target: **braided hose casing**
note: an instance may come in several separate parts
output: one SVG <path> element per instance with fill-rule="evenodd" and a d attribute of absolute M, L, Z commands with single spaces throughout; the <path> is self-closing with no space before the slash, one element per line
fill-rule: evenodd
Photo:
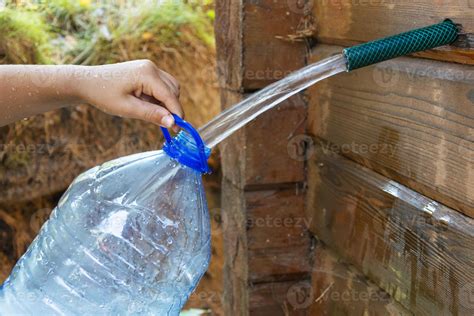
<path fill-rule="evenodd" d="M 374 41 L 348 48 L 343 51 L 347 61 L 347 70 L 349 71 L 387 60 L 412 53 L 434 48 L 452 43 L 457 39 L 459 31 L 457 27 L 451 20 L 447 19 L 444 22 L 423 28 L 414 30 L 393 36 Z"/>

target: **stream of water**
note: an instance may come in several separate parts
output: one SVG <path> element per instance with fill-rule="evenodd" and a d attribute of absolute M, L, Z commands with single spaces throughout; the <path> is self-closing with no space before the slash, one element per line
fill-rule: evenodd
<path fill-rule="evenodd" d="M 200 134 L 207 146 L 211 148 L 215 146 L 223 140 L 264 112 L 272 108 L 297 93 L 322 80 L 337 74 L 346 70 L 346 62 L 345 58 L 342 54 L 338 54 L 307 66 L 268 86 L 231 107 L 222 112 L 205 125 L 199 129 Z"/>

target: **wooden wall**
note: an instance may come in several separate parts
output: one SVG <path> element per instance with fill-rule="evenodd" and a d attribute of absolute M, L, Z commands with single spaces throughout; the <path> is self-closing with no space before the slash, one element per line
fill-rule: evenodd
<path fill-rule="evenodd" d="M 312 219 L 311 232 L 332 251 L 335 257 L 357 271 L 409 313 L 417 315 L 472 315 L 474 311 L 474 245 L 474 76 L 472 38 L 474 31 L 474 7 L 466 1 L 412 1 L 365 2 L 341 1 L 339 6 L 330 1 L 316 1 L 313 8 L 318 34 L 318 43 L 311 52 L 309 59 L 311 63 L 341 51 L 342 47 L 438 22 L 448 17 L 463 25 L 463 35 L 454 45 L 397 59 L 334 77 L 308 89 L 309 107 L 308 135 L 311 142 L 308 169 L 307 217 Z M 342 313 L 335 304 L 329 305 L 330 315 Z M 341 314 L 362 315 L 359 311 L 346 311 Z M 331 269 L 323 269 L 316 279 Z M 350 293 L 358 291 L 353 287 Z"/>
<path fill-rule="evenodd" d="M 474 5 L 467 1 L 350 1 L 243 0 L 239 1 L 217 1 L 216 30 L 219 74 L 223 107 L 227 107 L 296 69 L 341 51 L 343 47 L 439 22 L 448 17 L 463 25 L 463 34 L 454 45 L 394 60 L 329 79 L 286 101 L 279 107 L 263 115 L 222 144 L 225 257 L 225 315 L 472 315 L 474 311 L 474 167 L 474 36 Z"/>

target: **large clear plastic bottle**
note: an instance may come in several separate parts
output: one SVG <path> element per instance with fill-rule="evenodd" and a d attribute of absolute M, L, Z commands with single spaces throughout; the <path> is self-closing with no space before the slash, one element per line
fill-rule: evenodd
<path fill-rule="evenodd" d="M 168 154 L 163 151 L 136 154 L 111 161 L 87 171 L 75 179 L 26 253 L 19 261 L 0 291 L 0 315 L 178 315 L 184 304 L 206 270 L 210 259 L 210 225 L 205 195 L 202 184 L 201 170 L 181 164 L 169 155 L 197 161 L 201 158 L 191 156 L 198 151 L 189 133 L 182 132 L 175 139 L 174 146 L 168 146 Z M 206 151 L 206 160 L 210 151 Z"/>

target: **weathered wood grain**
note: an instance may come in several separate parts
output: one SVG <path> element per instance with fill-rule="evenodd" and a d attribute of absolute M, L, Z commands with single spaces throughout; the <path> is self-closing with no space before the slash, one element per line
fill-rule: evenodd
<path fill-rule="evenodd" d="M 474 220 L 457 212 L 398 183 L 333 153 L 317 147 L 315 157 L 309 163 L 307 215 L 311 220 L 313 233 L 345 260 L 354 266 L 406 308 L 417 315 L 472 315 L 474 308 L 472 293 L 474 285 Z"/>
<path fill-rule="evenodd" d="M 400 58 L 395 60 L 358 70 L 352 73 L 342 74 L 322 82 L 309 89 L 309 129 L 315 136 L 328 142 L 323 146 L 336 150 L 342 154 L 427 196 L 467 215 L 474 217 L 474 67 L 410 58 Z M 324 46 L 314 49 L 312 60 L 315 61 L 338 51 L 338 47 Z"/>
<path fill-rule="evenodd" d="M 222 187 L 222 214 L 223 226 L 224 248 L 224 293 L 223 306 L 225 315 L 248 315 L 249 307 L 248 280 L 248 251 L 246 229 L 246 218 L 244 194 L 243 190 L 236 187 L 229 181 L 223 178 Z"/>
<path fill-rule="evenodd" d="M 309 310 L 309 315 L 365 315 L 369 316 L 390 315 L 396 316 L 409 315 L 413 314 L 395 301 L 385 292 L 371 282 L 362 274 L 353 267 L 347 264 L 322 242 L 319 241 L 314 251 L 314 259 L 311 286 L 307 299 L 311 298 L 311 303 Z M 304 307 L 308 302 L 301 300 L 299 306 Z"/>
<path fill-rule="evenodd" d="M 220 145 L 223 170 L 223 175 L 239 187 L 249 189 L 261 186 L 300 182 L 304 180 L 304 161 L 296 159 L 288 154 L 289 141 L 293 136 L 304 133 L 306 126 L 306 102 L 302 95 L 296 95 L 270 111 L 262 115 L 237 132 Z M 222 101 L 226 106 L 238 102 L 244 96 L 235 92 L 224 90 L 222 94 Z"/>
<path fill-rule="evenodd" d="M 298 0 L 248 0 L 243 2 L 244 19 L 242 27 L 243 55 L 243 88 L 247 90 L 253 90 L 261 88 L 284 77 L 291 72 L 304 66 L 306 61 L 307 50 L 305 40 L 297 41 L 285 40 L 288 36 L 295 35 L 309 27 L 305 23 L 308 18 L 302 10 L 292 10 L 292 6 L 297 8 Z"/>
<path fill-rule="evenodd" d="M 306 12 L 299 10 L 291 10 L 292 6 L 297 8 L 297 0 L 245 0 L 241 1 L 216 1 L 216 14 L 217 18 L 215 23 L 219 74 L 221 87 L 235 91 L 254 91 L 282 78 L 291 72 L 304 66 L 308 46 L 304 40 L 312 26 L 310 18 L 310 11 Z M 296 36 L 299 40 L 291 40 Z"/>
<path fill-rule="evenodd" d="M 249 290 L 251 307 L 248 315 L 263 316 L 299 316 L 314 315 L 309 313 L 308 306 L 303 307 L 299 304 L 300 300 L 305 300 L 306 298 L 300 296 L 301 287 L 305 289 L 311 285 L 310 280 L 303 280 L 299 281 L 281 282 L 266 283 L 251 285 Z M 243 314 L 234 314 L 238 316 Z"/>
<path fill-rule="evenodd" d="M 217 0 L 215 4 L 216 19 L 214 24 L 215 32 L 216 45 L 217 67 L 218 79 L 220 87 L 235 90 L 239 90 L 242 84 L 242 68 L 241 70 L 242 58 L 242 5 L 241 1 L 231 1 Z"/>
<path fill-rule="evenodd" d="M 310 223 L 306 220 L 304 206 L 304 191 L 295 185 L 294 188 L 246 192 L 245 196 L 247 209 L 247 239 L 249 255 L 249 280 L 254 283 L 297 280 L 308 277 L 311 269 L 310 258 L 312 243 L 308 228 Z"/>
<path fill-rule="evenodd" d="M 463 33 L 469 34 L 471 39 L 474 34 L 474 21 L 473 17 L 474 5 L 471 0 L 440 0 L 434 2 L 430 0 L 398 1 L 352 1 L 346 0 L 338 1 L 324 0 L 322 1 L 313 1 L 313 11 L 317 25 L 317 39 L 321 43 L 349 46 L 360 43 L 365 42 L 441 22 L 446 18 L 451 18 L 454 22 L 463 25 Z M 465 39 L 452 46 L 416 54 L 417 56 L 474 65 L 474 48 L 465 48 L 468 41 Z"/>
<path fill-rule="evenodd" d="M 223 228 L 225 247 L 225 308 L 226 314 L 244 314 L 260 308 L 269 302 L 277 300 L 270 295 L 261 306 L 254 305 L 255 300 L 252 287 L 265 288 L 274 283 L 296 282 L 309 278 L 311 269 L 311 251 L 312 247 L 311 236 L 308 231 L 309 224 L 306 220 L 304 208 L 304 191 L 299 187 L 283 189 L 271 189 L 248 192 L 236 187 L 229 181 L 225 179 L 223 183 Z M 259 293 L 262 299 L 264 293 Z M 283 305 L 283 300 L 278 302 Z"/>

